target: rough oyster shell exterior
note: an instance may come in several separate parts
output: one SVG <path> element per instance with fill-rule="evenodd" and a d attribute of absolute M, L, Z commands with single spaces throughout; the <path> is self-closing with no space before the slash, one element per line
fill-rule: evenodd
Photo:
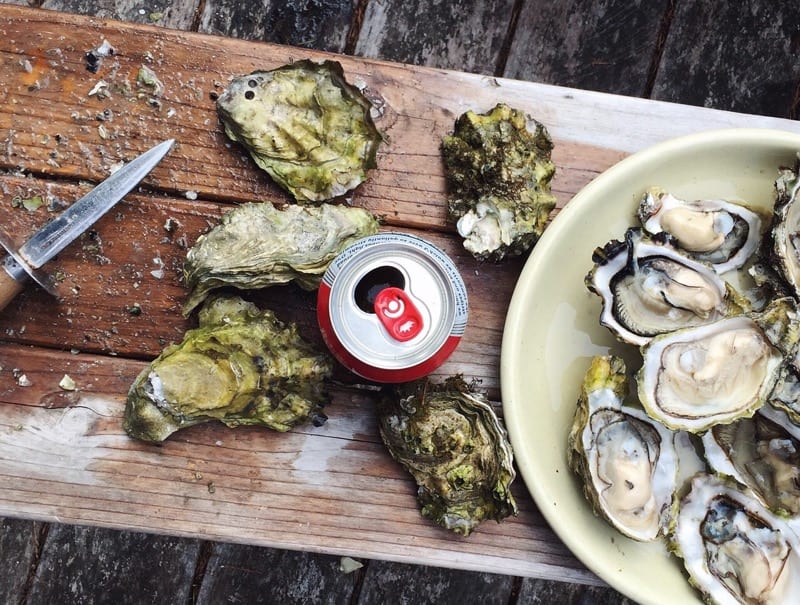
<path fill-rule="evenodd" d="M 300 202 L 320 202 L 345 194 L 365 180 L 368 170 L 377 167 L 376 156 L 382 137 L 371 117 L 371 104 L 360 90 L 346 81 L 342 67 L 338 62 L 301 60 L 270 71 L 259 71 L 235 78 L 217 100 L 217 108 L 227 136 L 244 146 L 258 165 Z"/>
<path fill-rule="evenodd" d="M 122 426 L 131 437 L 157 444 L 179 429 L 216 419 L 230 427 L 259 424 L 282 432 L 309 420 L 319 425 L 326 420 L 321 408 L 328 401 L 326 382 L 332 372 L 332 360 L 301 339 L 294 326 L 286 326 L 268 310 L 259 310 L 256 306 L 241 299 L 220 297 L 208 300 L 199 313 L 199 327 L 186 333 L 182 342 L 168 347 L 140 373 L 129 390 Z"/>
<path fill-rule="evenodd" d="M 417 482 L 422 515 L 457 534 L 468 535 L 485 519 L 501 520 L 517 513 L 517 505 L 509 489 L 516 475 L 513 465 L 513 453 L 505 431 L 488 400 L 479 393 L 472 392 L 460 377 L 452 377 L 439 386 L 425 380 L 408 383 L 385 389 L 379 405 L 379 423 L 381 436 L 391 455 L 407 469 Z"/>
<path fill-rule="evenodd" d="M 244 204 L 224 215 L 219 224 L 209 232 L 201 236 L 189 251 L 184 266 L 184 281 L 189 293 L 183 311 L 186 316 L 214 289 L 227 286 L 243 289 L 255 289 L 292 281 L 308 291 L 318 286 L 327 267 L 340 251 L 358 239 L 377 233 L 379 224 L 370 212 L 359 208 L 328 204 L 316 206 L 303 206 L 291 205 L 279 210 L 269 202 Z"/>
<path fill-rule="evenodd" d="M 489 112 L 479 115 L 470 110 L 457 118 L 453 135 L 443 137 L 442 149 L 449 191 L 448 211 L 464 241 L 464 247 L 480 260 L 500 260 L 504 257 L 518 255 L 530 249 L 540 237 L 556 201 L 550 190 L 550 183 L 555 173 L 555 164 L 551 161 L 552 141 L 544 125 L 528 117 L 522 112 L 503 104 L 499 104 Z"/>

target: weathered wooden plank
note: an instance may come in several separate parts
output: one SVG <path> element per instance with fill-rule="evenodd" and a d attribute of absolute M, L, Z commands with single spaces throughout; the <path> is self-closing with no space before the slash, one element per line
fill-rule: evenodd
<path fill-rule="evenodd" d="M 111 603 L 137 605 L 144 603 L 189 603 L 190 591 L 200 545 L 200 541 L 130 532 L 119 532 L 106 529 L 55 524 L 48 532 L 41 558 L 27 600 L 28 605 L 48 605 L 54 603 Z"/>
<path fill-rule="evenodd" d="M 651 62 L 659 42 L 659 33 L 662 17 L 669 5 L 668 1 L 624 0 L 569 0 L 565 2 L 534 1 L 523 3 L 503 76 L 513 78 L 634 96 L 645 96 Z"/>
<path fill-rule="evenodd" d="M 800 5 L 795 2 L 764 2 L 748 0 L 734 4 L 722 4 L 709 0 L 692 0 L 676 3 L 674 15 L 664 49 L 653 92 L 654 98 L 767 115 L 797 118 L 800 83 L 800 62 L 796 59 L 800 42 L 797 25 L 800 20 Z"/>
<path fill-rule="evenodd" d="M 20 603 L 24 597 L 28 580 L 32 566 L 36 563 L 35 558 L 38 553 L 39 539 L 42 524 L 38 522 L 20 519 L 2 518 L 0 522 L 0 567 L 4 571 L 0 577 L 0 603 Z"/>
<path fill-rule="evenodd" d="M 568 584 L 540 579 L 523 578 L 518 596 L 515 605 L 549 605 L 557 603 L 561 605 L 636 605 L 635 602 L 623 596 L 612 588 L 589 586 L 577 584 Z"/>
<path fill-rule="evenodd" d="M 424 0 L 369 1 L 355 49 L 356 55 L 427 66 L 454 69 L 489 75 L 495 75 L 511 22 L 514 0 L 491 0 L 477 3 L 469 1 L 443 2 L 432 2 Z"/>
<path fill-rule="evenodd" d="M 336 605 L 349 602 L 356 586 L 357 573 L 346 573 L 340 569 L 340 557 L 303 552 L 268 549 L 222 543 L 215 543 L 196 600 L 197 605 L 216 605 L 220 603 L 258 603 L 266 605 L 283 605 L 289 603 L 307 603 Z"/>
<path fill-rule="evenodd" d="M 423 566 L 413 566 L 382 561 L 371 561 L 367 567 L 362 588 L 357 603 L 361 605 L 380 603 L 387 605 L 401 605 L 406 603 L 425 602 L 440 605 L 462 605 L 466 603 L 477 603 L 489 605 L 504 605 L 509 603 L 514 580 L 511 576 L 483 573 L 470 573 L 457 570 Z"/>
<path fill-rule="evenodd" d="M 213 423 L 180 431 L 160 447 L 132 441 L 121 428 L 125 390 L 145 363 L 105 356 L 78 355 L 0 344 L 0 483 L 6 486 L 0 493 L 0 514 L 17 511 L 39 519 L 145 529 L 156 532 L 371 558 L 383 558 L 504 573 L 556 577 L 564 580 L 597 581 L 570 555 L 541 518 L 520 482 L 513 489 L 520 507 L 520 516 L 501 523 L 487 523 L 467 539 L 459 538 L 420 517 L 414 482 L 389 455 L 379 438 L 372 391 L 334 390 L 332 403 L 325 409 L 330 420 L 321 427 L 302 426 L 285 434 L 247 426 L 232 430 Z M 57 386 L 65 372 L 76 382 L 77 391 L 64 391 Z M 27 386 L 19 385 L 22 372 Z"/>
<path fill-rule="evenodd" d="M 257 40 L 334 52 L 344 52 L 357 0 L 269 1 L 261 2 L 256 11 L 252 3 L 235 0 L 205 0 L 197 31 L 252 40 Z"/>
<path fill-rule="evenodd" d="M 167 2 L 148 5 L 132 0 L 45 0 L 39 4 L 41 8 L 91 16 L 101 19 L 114 19 L 137 23 L 157 25 L 184 30 L 191 29 L 200 0 L 182 0 L 178 2 Z M 25 1 L 18 4 L 26 4 Z"/>

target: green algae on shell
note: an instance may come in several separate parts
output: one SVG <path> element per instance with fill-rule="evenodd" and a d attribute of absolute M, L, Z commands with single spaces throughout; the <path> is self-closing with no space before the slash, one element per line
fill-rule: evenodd
<path fill-rule="evenodd" d="M 199 314 L 199 327 L 188 331 L 181 343 L 169 346 L 141 372 L 129 390 L 122 426 L 130 436 L 148 442 L 159 443 L 180 429 L 216 419 L 230 427 L 244 425 L 259 425 L 282 431 L 309 421 L 320 424 L 326 419 L 321 410 L 328 400 L 326 382 L 332 372 L 332 359 L 301 339 L 294 325 L 286 326 L 268 310 L 263 310 L 237 297 L 229 298 L 217 297 L 206 302 Z"/>
<path fill-rule="evenodd" d="M 442 150 L 449 192 L 448 210 L 450 218 L 457 222 L 458 233 L 464 238 L 464 247 L 480 260 L 500 260 L 507 256 L 519 255 L 531 248 L 541 235 L 556 201 L 550 190 L 550 183 L 555 173 L 555 164 L 551 161 L 552 141 L 544 125 L 505 104 L 499 104 L 483 115 L 468 110 L 456 120 L 454 134 L 443 137 Z"/>
<path fill-rule="evenodd" d="M 510 487 L 517 473 L 513 467 L 513 453 L 505 430 L 488 400 L 483 395 L 471 391 L 461 377 L 452 377 L 439 386 L 425 379 L 386 388 L 379 404 L 379 423 L 381 436 L 391 455 L 407 469 L 417 482 L 422 515 L 455 533 L 467 536 L 485 519 L 501 520 L 518 512 Z"/>
<path fill-rule="evenodd" d="M 244 146 L 257 164 L 300 202 L 320 202 L 345 194 L 366 179 L 367 171 L 377 166 L 376 155 L 382 136 L 370 116 L 371 104 L 359 89 L 346 81 L 341 64 L 335 61 L 316 62 L 303 60 L 268 71 L 258 71 L 235 78 L 217 100 L 218 113 L 228 137 Z"/>
<path fill-rule="evenodd" d="M 183 311 L 186 316 L 203 301 L 210 291 L 225 286 L 231 286 L 240 289 L 255 289 L 293 281 L 308 291 L 317 288 L 328 265 L 344 248 L 358 239 L 377 233 L 379 225 L 374 216 L 364 209 L 339 205 L 300 206 L 291 205 L 279 210 L 269 202 L 244 204 L 224 215 L 218 225 L 209 232 L 201 236 L 189 251 L 184 266 L 184 280 L 189 292 Z"/>

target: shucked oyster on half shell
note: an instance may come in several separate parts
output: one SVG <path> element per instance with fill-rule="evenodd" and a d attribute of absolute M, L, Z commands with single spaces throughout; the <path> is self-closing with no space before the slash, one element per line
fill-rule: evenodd
<path fill-rule="evenodd" d="M 711 264 L 719 274 L 741 267 L 757 251 L 761 237 L 761 219 L 759 215 L 742 205 L 728 201 L 712 199 L 684 200 L 658 188 L 651 188 L 643 195 L 638 208 L 638 216 L 645 230 L 653 234 L 665 232 L 674 237 L 678 246 L 694 259 Z"/>
<path fill-rule="evenodd" d="M 677 483 L 678 457 L 675 446 L 675 434 L 651 419 L 640 409 L 624 403 L 629 388 L 624 361 L 617 356 L 595 356 L 585 376 L 568 441 L 568 458 L 570 466 L 582 479 L 583 490 L 595 513 L 603 517 L 626 536 L 639 541 L 653 541 L 665 532 Z"/>
<path fill-rule="evenodd" d="M 231 286 L 241 289 L 253 289 L 293 281 L 305 289 L 312 290 L 318 286 L 327 267 L 339 252 L 355 240 L 377 233 L 379 224 L 372 214 L 363 209 L 338 205 L 300 206 L 292 205 L 279 210 L 269 202 L 244 204 L 224 215 L 218 225 L 209 232 L 201 236 L 189 251 L 184 266 L 184 280 L 189 293 L 183 311 L 186 316 L 203 301 L 210 291 L 223 286 Z"/>
<path fill-rule="evenodd" d="M 791 425 L 782 414 L 767 404 L 759 409 L 752 418 L 742 418 L 730 424 L 712 426 L 702 437 L 705 460 L 714 471 L 731 477 L 751 489 L 760 502 L 773 512 L 782 516 L 797 516 L 800 512 L 800 427 L 791 431 Z"/>
<path fill-rule="evenodd" d="M 800 602 L 800 543 L 795 533 L 781 518 L 773 514 L 756 499 L 741 490 L 735 482 L 701 472 L 692 479 L 690 491 L 682 500 L 670 534 L 670 549 L 683 560 L 692 585 L 702 592 L 707 601 L 719 605 L 793 605 Z"/>
<path fill-rule="evenodd" d="M 667 235 L 647 237 L 641 229 L 631 228 L 626 231 L 624 241 L 613 240 L 593 253 L 594 266 L 585 279 L 587 288 L 602 298 L 600 323 L 610 329 L 619 340 L 640 346 L 646 344 L 652 337 L 686 327 L 706 324 L 727 316 L 738 314 L 749 308 L 749 303 L 707 265 L 689 258 L 678 250 Z"/>
<path fill-rule="evenodd" d="M 701 432 L 714 425 L 750 416 L 767 401 L 777 381 L 784 363 L 795 356 L 800 330 L 797 307 L 793 299 L 784 298 L 771 302 L 762 313 L 752 313 L 720 319 L 714 323 L 682 329 L 655 337 L 642 348 L 643 363 L 637 375 L 639 399 L 649 415 L 673 429 Z"/>
<path fill-rule="evenodd" d="M 800 298 L 800 200 L 800 153 L 793 168 L 783 168 L 775 183 L 776 199 L 773 214 L 773 222 L 771 236 L 772 242 L 771 259 L 783 278 L 789 285 L 794 296 Z"/>
<path fill-rule="evenodd" d="M 235 78 L 217 100 L 217 109 L 227 135 L 247 149 L 257 164 L 300 202 L 319 202 L 345 194 L 365 180 L 367 171 L 376 167 L 376 153 L 382 138 L 370 115 L 371 105 L 361 91 L 347 82 L 339 62 L 302 60 L 270 71 L 258 71 Z"/>
<path fill-rule="evenodd" d="M 161 442 L 177 430 L 203 422 L 217 420 L 231 427 L 242 425 L 262 425 L 282 432 L 310 420 L 319 425 L 326 420 L 321 408 L 327 401 L 326 381 L 332 373 L 332 360 L 301 339 L 294 326 L 285 326 L 268 310 L 261 310 L 241 298 L 218 298 L 208 300 L 199 313 L 199 327 L 186 333 L 181 343 L 167 347 L 136 379 L 129 390 L 122 426 L 130 436 L 149 442 Z"/>
<path fill-rule="evenodd" d="M 504 257 L 518 255 L 530 249 L 540 237 L 556 201 L 550 190 L 550 183 L 555 173 L 555 164 L 551 161 L 552 141 L 544 125 L 507 105 L 499 104 L 484 115 L 468 111 L 456 120 L 454 133 L 443 138 L 442 151 L 449 192 L 448 210 L 451 219 L 457 221 L 457 230 L 464 239 L 463 246 L 479 260 L 500 260 Z"/>
<path fill-rule="evenodd" d="M 501 520 L 517 513 L 516 503 L 510 491 L 510 487 L 516 475 L 513 465 L 513 453 L 506 432 L 487 399 L 481 394 L 471 391 L 460 377 L 452 377 L 440 385 L 424 380 L 394 386 L 385 389 L 379 405 L 379 424 L 381 436 L 391 455 L 407 469 L 417 482 L 422 515 L 455 533 L 467 536 L 485 519 Z"/>

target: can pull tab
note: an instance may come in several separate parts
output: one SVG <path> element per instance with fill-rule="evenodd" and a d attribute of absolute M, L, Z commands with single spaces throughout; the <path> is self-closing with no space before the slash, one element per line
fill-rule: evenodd
<path fill-rule="evenodd" d="M 392 337 L 399 342 L 404 342 L 412 339 L 420 333 L 423 327 L 422 316 L 404 290 L 396 287 L 388 287 L 381 290 L 376 296 L 374 302 L 374 309 L 377 316 Z"/>

